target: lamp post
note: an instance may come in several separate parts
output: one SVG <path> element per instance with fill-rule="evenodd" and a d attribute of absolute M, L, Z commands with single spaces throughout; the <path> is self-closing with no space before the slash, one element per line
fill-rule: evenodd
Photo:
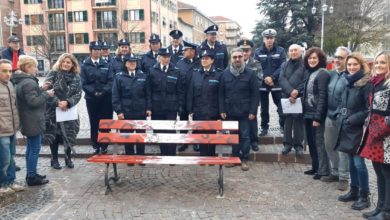
<path fill-rule="evenodd" d="M 10 27 L 10 35 L 11 37 L 13 28 L 18 26 L 18 24 L 22 24 L 23 22 L 24 21 L 20 18 L 18 19 L 16 14 L 12 9 L 9 13 L 9 17 L 5 16 L 4 19 L 5 24 Z"/>
<path fill-rule="evenodd" d="M 326 4 L 326 0 L 321 0 L 321 49 L 323 49 L 324 29 L 325 12 L 328 10 L 328 5 Z M 317 9 L 315 6 L 315 2 L 316 0 L 313 1 L 312 14 L 314 15 L 316 13 Z M 331 6 L 329 8 L 329 13 L 332 14 L 334 10 L 333 3 L 331 3 Z"/>

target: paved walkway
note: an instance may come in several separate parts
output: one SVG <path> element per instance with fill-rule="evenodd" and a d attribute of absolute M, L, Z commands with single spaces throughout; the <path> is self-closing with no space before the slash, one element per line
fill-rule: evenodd
<path fill-rule="evenodd" d="M 336 189 L 337 183 L 322 183 L 302 174 L 309 166 L 300 164 L 270 163 L 251 163 L 251 170 L 243 173 L 239 168 L 225 168 L 225 198 L 217 199 L 217 173 L 218 167 L 184 166 L 160 166 L 148 165 L 144 167 L 137 166 L 129 167 L 119 164 L 119 173 L 121 177 L 121 184 L 113 187 L 113 193 L 109 195 L 104 195 L 103 171 L 104 165 L 86 163 L 84 159 L 75 159 L 75 169 L 52 170 L 49 166 L 49 159 L 43 157 L 39 162 L 40 173 L 48 175 L 50 183 L 43 187 L 30 187 L 24 192 L 18 193 L 18 202 L 0 209 L 0 219 L 148 219 L 283 219 L 361 219 L 361 212 L 350 209 L 351 203 L 338 202 L 336 198 L 342 193 Z M 23 157 L 17 157 L 17 163 L 22 166 L 22 171 L 17 173 L 18 180 L 22 182 L 25 172 Z M 372 168 L 370 166 L 371 190 L 375 192 Z"/>

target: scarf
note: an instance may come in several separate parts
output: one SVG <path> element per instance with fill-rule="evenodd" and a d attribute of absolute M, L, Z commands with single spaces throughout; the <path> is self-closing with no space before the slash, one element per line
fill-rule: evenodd
<path fill-rule="evenodd" d="M 374 76 L 370 78 L 369 82 L 373 84 L 375 86 L 379 85 L 381 83 L 385 80 L 385 74 L 381 74 L 381 75 Z"/>
<path fill-rule="evenodd" d="M 69 87 L 75 75 L 74 73 L 73 73 L 61 71 L 57 73 L 57 79 L 53 86 L 53 88 L 58 99 L 62 101 L 67 99 L 68 98 L 69 89 L 70 91 Z"/>
<path fill-rule="evenodd" d="M 237 69 L 232 66 L 234 65 L 230 65 L 230 70 L 233 75 L 237 77 L 238 76 L 243 72 L 244 72 L 245 68 L 245 62 L 241 67 Z"/>
<path fill-rule="evenodd" d="M 15 71 L 19 68 L 17 68 L 18 64 L 18 51 L 13 50 L 12 65 L 12 70 Z"/>
<path fill-rule="evenodd" d="M 356 73 L 352 75 L 351 74 L 347 72 L 347 74 L 344 74 L 344 76 L 348 82 L 348 87 L 352 88 L 354 85 L 354 83 L 364 77 L 365 74 L 364 74 L 363 70 L 361 70 Z"/>

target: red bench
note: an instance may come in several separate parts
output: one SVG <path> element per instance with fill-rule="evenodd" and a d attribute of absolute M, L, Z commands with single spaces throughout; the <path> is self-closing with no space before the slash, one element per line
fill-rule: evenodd
<path fill-rule="evenodd" d="M 175 144 L 206 144 L 229 145 L 238 144 L 239 140 L 238 134 L 225 134 L 221 132 L 225 130 L 238 131 L 238 122 L 234 121 L 170 121 L 148 120 L 100 120 L 99 129 L 124 130 L 145 130 L 148 132 L 142 133 L 106 133 L 100 132 L 98 135 L 98 142 L 102 143 L 119 144 L 123 144 L 127 143 L 134 144 L 140 143 L 149 144 L 164 144 L 168 143 Z M 241 164 L 239 157 L 224 157 L 220 156 L 216 157 L 204 156 L 160 156 L 120 155 L 94 155 L 87 160 L 88 162 L 101 163 L 106 164 L 105 178 L 106 194 L 112 191 L 109 181 L 118 182 L 119 178 L 117 170 L 117 164 L 121 163 L 126 164 L 165 164 L 188 165 L 219 165 L 219 175 L 218 179 L 219 191 L 219 196 L 223 198 L 223 165 L 228 164 Z M 159 130 L 184 131 L 218 131 L 214 134 L 203 134 L 199 133 L 195 134 L 158 133 Z M 109 178 L 109 164 L 113 165 L 114 176 Z M 149 132 L 153 129 L 153 133 Z"/>

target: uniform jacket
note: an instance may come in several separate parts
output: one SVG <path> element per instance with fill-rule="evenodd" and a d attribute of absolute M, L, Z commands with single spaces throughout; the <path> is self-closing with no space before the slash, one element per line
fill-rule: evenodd
<path fill-rule="evenodd" d="M 133 116 L 146 117 L 146 111 L 151 109 L 151 91 L 149 79 L 149 76 L 140 70 L 136 70 L 134 77 L 131 77 L 128 72 L 121 71 L 123 72 L 118 73 L 114 76 L 114 80 L 112 94 L 112 103 L 114 111 L 118 114 L 122 113 L 126 116 L 130 117 Z"/>
<path fill-rule="evenodd" d="M 113 76 L 118 73 L 123 71 L 124 69 L 124 63 L 121 55 L 117 55 L 111 59 L 111 62 L 108 62 L 109 66 L 109 70 Z M 137 69 L 139 65 L 138 65 L 139 63 L 137 62 Z"/>
<path fill-rule="evenodd" d="M 192 78 L 193 73 L 201 68 L 200 59 L 198 59 L 194 58 L 191 63 L 191 61 L 185 58 L 183 58 L 177 62 L 176 66 L 179 70 L 180 71 L 181 79 L 184 80 L 183 85 L 186 91 L 188 89 L 187 86 L 190 82 Z"/>
<path fill-rule="evenodd" d="M 219 100 L 219 109 L 220 113 L 225 113 L 229 116 L 234 117 L 248 117 L 249 114 L 257 115 L 257 112 L 259 100 L 259 91 L 258 93 L 259 86 L 257 78 L 255 73 L 250 69 L 246 67 L 244 71 L 238 76 L 234 76 L 231 72 L 229 68 L 225 69 L 221 77 L 220 83 Z"/>
<path fill-rule="evenodd" d="M 7 48 L 6 48 L 2 51 L 1 58 L 9 60 L 12 62 L 13 54 L 13 50 L 9 47 Z M 18 51 L 18 58 L 20 55 L 24 55 L 25 54 L 22 48 L 21 47 Z"/>
<path fill-rule="evenodd" d="M 0 137 L 3 137 L 15 135 L 16 133 L 19 129 L 19 119 L 18 110 L 16 104 L 16 93 L 14 87 L 11 82 L 7 82 L 0 81 Z"/>
<path fill-rule="evenodd" d="M 341 101 L 342 94 L 348 83 L 344 76 L 345 72 L 338 73 L 337 71 L 331 71 L 330 74 L 330 81 L 328 87 L 328 104 L 327 117 L 328 117 L 333 120 L 336 120 L 336 117 L 338 113 L 337 111 Z"/>
<path fill-rule="evenodd" d="M 254 57 L 249 57 L 248 62 L 246 64 L 247 67 L 255 72 L 256 75 L 260 86 L 262 85 L 263 77 L 263 73 L 261 63 L 253 58 Z"/>
<path fill-rule="evenodd" d="M 214 49 L 212 49 L 208 46 L 207 41 L 208 40 L 203 41 L 201 45 L 200 44 L 197 50 L 197 54 L 203 54 L 201 53 L 205 50 L 209 50 L 214 52 L 215 53 L 214 66 L 219 69 L 223 70 L 226 68 L 227 68 L 229 62 L 228 53 L 226 46 L 227 45 L 225 45 L 218 41 L 215 42 Z"/>
<path fill-rule="evenodd" d="M 178 61 L 182 59 L 183 57 L 183 45 L 181 44 L 180 43 L 179 48 L 176 54 L 174 54 L 173 47 L 172 45 L 168 46 L 168 49 L 171 55 L 171 63 L 174 65 L 176 65 Z"/>
<path fill-rule="evenodd" d="M 298 96 L 301 96 L 303 91 L 305 76 L 305 69 L 304 64 L 302 58 L 298 58 L 300 59 L 285 61 L 281 66 L 281 71 L 279 77 L 279 84 L 282 89 L 282 97 L 285 98 L 289 98 L 291 93 L 294 89 L 298 90 L 299 94 Z"/>
<path fill-rule="evenodd" d="M 151 51 L 149 51 L 145 54 L 144 54 L 141 60 L 140 66 L 141 70 L 145 73 L 149 73 L 150 68 L 154 66 L 157 62 L 156 58 L 153 56 L 153 52 Z"/>

